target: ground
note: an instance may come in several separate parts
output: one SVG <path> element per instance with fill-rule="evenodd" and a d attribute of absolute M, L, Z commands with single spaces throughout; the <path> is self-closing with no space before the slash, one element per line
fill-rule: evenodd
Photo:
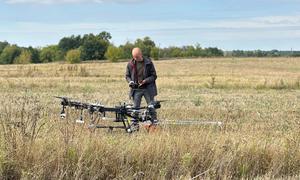
<path fill-rule="evenodd" d="M 167 100 L 158 112 L 160 120 L 206 120 L 223 122 L 222 128 L 213 126 L 164 126 L 154 133 L 141 132 L 129 135 L 120 131 L 110 133 L 104 130 L 89 131 L 86 126 L 72 123 L 79 116 L 73 111 L 68 111 L 69 118 L 63 120 L 59 119 L 60 108 L 59 101 L 52 96 L 69 96 L 81 101 L 98 102 L 112 106 L 124 101 L 128 102 L 128 86 L 124 77 L 126 63 L 91 62 L 74 65 L 58 63 L 35 65 L 12 65 L 0 66 L 1 139 L 0 152 L 0 165 L 2 176 L 27 179 L 189 179 L 194 177 L 199 179 L 252 178 L 295 178 L 299 178 L 300 164 L 300 59 L 294 58 L 209 58 L 205 59 L 185 59 L 154 61 L 158 76 L 157 82 L 159 93 L 157 100 Z"/>

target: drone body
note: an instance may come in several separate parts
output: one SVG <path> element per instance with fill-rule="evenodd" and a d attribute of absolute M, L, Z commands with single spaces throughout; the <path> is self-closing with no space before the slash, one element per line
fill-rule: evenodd
<path fill-rule="evenodd" d="M 66 118 L 66 114 L 65 112 L 66 108 L 71 107 L 69 108 L 74 108 L 81 111 L 79 119 L 75 122 L 80 123 L 84 123 L 83 116 L 83 111 L 88 111 L 91 118 L 89 128 L 106 128 L 112 130 L 116 128 L 124 129 L 127 133 L 131 133 L 139 130 L 139 122 L 145 122 L 149 121 L 151 126 L 155 126 L 151 117 L 151 113 L 153 113 L 155 109 L 161 108 L 160 101 L 153 102 L 148 106 L 138 108 L 134 108 L 132 105 L 124 103 L 124 104 L 114 107 L 105 107 L 104 105 L 98 104 L 86 103 L 78 101 L 73 100 L 67 97 L 55 97 L 61 99 L 61 103 L 62 109 L 60 115 L 62 119 Z M 94 117 L 95 114 L 101 116 L 104 120 L 107 112 L 115 113 L 115 117 L 112 122 L 123 123 L 119 126 L 108 126 L 96 124 L 96 120 Z"/>

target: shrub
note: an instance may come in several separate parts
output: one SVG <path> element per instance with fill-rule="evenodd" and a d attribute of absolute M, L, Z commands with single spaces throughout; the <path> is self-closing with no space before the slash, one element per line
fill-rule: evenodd
<path fill-rule="evenodd" d="M 158 60 L 159 58 L 159 48 L 155 47 L 151 48 L 151 56 L 154 60 Z"/>
<path fill-rule="evenodd" d="M 111 61 L 112 62 L 116 62 L 117 60 L 122 58 L 124 54 L 124 51 L 120 48 L 116 47 L 112 45 L 110 47 L 109 45 L 107 52 L 106 51 L 105 57 Z"/>
<path fill-rule="evenodd" d="M 32 59 L 32 55 L 30 51 L 28 50 L 22 50 L 22 51 L 19 57 L 17 57 L 14 61 L 15 64 L 27 64 L 31 63 Z"/>
<path fill-rule="evenodd" d="M 50 62 L 63 60 L 63 55 L 62 51 L 60 51 L 57 45 L 51 45 L 53 46 L 48 46 L 43 48 L 40 53 L 40 60 L 43 62 Z"/>
<path fill-rule="evenodd" d="M 2 53 L 0 57 L 0 64 L 12 64 L 17 57 L 21 54 L 21 49 L 15 45 L 11 45 L 13 46 L 7 46 L 4 48 Z"/>
<path fill-rule="evenodd" d="M 65 58 L 67 62 L 72 63 L 70 64 L 79 63 L 81 62 L 81 54 L 80 50 L 76 49 L 74 50 L 69 50 L 67 53 Z"/>

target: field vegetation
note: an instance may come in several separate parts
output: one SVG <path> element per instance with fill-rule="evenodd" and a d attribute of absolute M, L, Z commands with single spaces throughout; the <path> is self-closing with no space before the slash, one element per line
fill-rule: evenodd
<path fill-rule="evenodd" d="M 203 120 L 224 122 L 222 127 L 208 126 L 162 126 L 159 131 L 150 134 L 144 131 L 133 134 L 128 134 L 117 130 L 111 133 L 105 130 L 88 131 L 87 124 L 74 124 L 79 114 L 73 111 L 68 111 L 68 119 L 60 120 L 60 103 L 53 96 L 68 96 L 79 100 L 93 102 L 99 101 L 109 107 L 128 100 L 128 86 L 124 77 L 126 63 L 91 62 L 78 64 L 50 63 L 46 64 L 10 65 L 0 66 L 0 167 L 1 179 L 242 179 L 300 179 L 300 58 L 203 58 L 201 59 L 183 59 L 154 62 L 158 73 L 157 83 L 159 88 L 159 95 L 156 99 L 167 100 L 158 112 L 161 121 L 168 120 Z"/>

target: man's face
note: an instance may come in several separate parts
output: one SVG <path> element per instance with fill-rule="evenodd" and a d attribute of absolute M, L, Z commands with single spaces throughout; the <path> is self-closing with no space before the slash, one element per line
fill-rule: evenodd
<path fill-rule="evenodd" d="M 138 61 L 142 61 L 143 60 L 142 53 L 139 49 L 135 49 L 134 51 L 133 49 L 132 55 L 134 60 Z"/>

